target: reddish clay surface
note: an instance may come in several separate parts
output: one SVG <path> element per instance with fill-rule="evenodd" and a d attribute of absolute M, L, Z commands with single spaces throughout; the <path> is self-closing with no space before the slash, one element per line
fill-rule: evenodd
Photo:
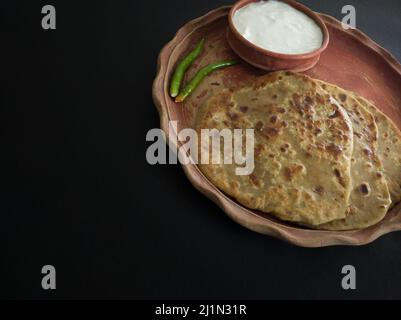
<path fill-rule="evenodd" d="M 223 7 L 210 12 L 206 15 L 190 22 L 179 30 L 175 38 L 162 49 L 158 63 L 158 73 L 153 85 L 153 96 L 160 115 L 162 129 L 168 133 L 168 121 L 173 120 L 178 121 L 178 129 L 192 127 L 197 111 L 213 92 L 227 88 L 236 88 L 267 72 L 255 68 L 244 62 L 236 66 L 216 72 L 206 79 L 184 104 L 175 104 L 168 94 L 168 85 L 177 61 L 194 46 L 201 37 L 206 37 L 205 51 L 187 73 L 186 79 L 192 77 L 198 68 L 221 59 L 240 59 L 231 49 L 226 40 L 226 32 L 228 24 L 227 16 L 231 7 Z M 358 30 L 344 30 L 336 19 L 325 15 L 320 15 L 328 28 L 331 39 L 327 50 L 323 52 L 317 66 L 305 73 L 311 77 L 323 80 L 353 91 L 372 101 L 401 128 L 401 66 L 395 58 Z M 363 230 L 340 232 L 310 230 L 281 222 L 268 215 L 246 209 L 221 192 L 206 179 L 196 165 L 184 165 L 183 169 L 193 185 L 222 208 L 225 213 L 237 222 L 251 230 L 276 237 L 300 246 L 317 247 L 332 245 L 362 245 L 373 241 L 384 234 L 401 229 L 401 204 L 391 210 L 383 221 L 372 227 Z"/>

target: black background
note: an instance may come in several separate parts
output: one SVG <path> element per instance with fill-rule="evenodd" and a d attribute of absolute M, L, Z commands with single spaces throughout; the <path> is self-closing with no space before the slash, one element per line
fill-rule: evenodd
<path fill-rule="evenodd" d="M 205 1 L 167 0 L 137 1 L 9 1 L 1 0 L 2 73 L 0 129 L 1 134 L 0 217 L 0 298 L 109 298 L 164 299 L 348 299 L 401 299 L 401 232 L 387 235 L 368 246 L 303 249 L 247 230 L 231 221 L 209 200 L 195 190 L 185 177 L 180 166 L 149 166 L 145 158 L 147 130 L 158 127 L 158 115 L 151 99 L 151 87 L 155 72 L 158 53 L 184 23 L 230 1 L 215 0 Z M 304 0 L 312 9 L 340 18 L 342 5 L 355 4 L 357 11 L 357 26 L 401 60 L 401 2 L 397 0 L 366 1 Z M 341 287 L 341 267 L 346 264 L 355 265 L 357 272 L 357 291 L 344 291 Z M 55 265 L 57 272 L 57 289 L 52 291 L 41 290 L 41 267 L 47 264 Z M 57 30 L 46 31 L 41 28 L 41 7 L 46 4 L 55 5 L 57 12 Z"/>

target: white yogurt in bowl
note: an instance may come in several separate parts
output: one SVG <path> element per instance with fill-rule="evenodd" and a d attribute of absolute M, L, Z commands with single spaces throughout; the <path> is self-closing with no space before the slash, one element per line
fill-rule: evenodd
<path fill-rule="evenodd" d="M 237 10 L 233 16 L 233 23 L 236 30 L 246 39 L 253 44 L 263 49 L 276 53 L 293 55 L 310 53 L 320 48 L 323 44 L 324 36 L 320 27 L 314 20 L 304 13 L 283 2 L 274 0 L 269 0 L 251 3 Z"/>

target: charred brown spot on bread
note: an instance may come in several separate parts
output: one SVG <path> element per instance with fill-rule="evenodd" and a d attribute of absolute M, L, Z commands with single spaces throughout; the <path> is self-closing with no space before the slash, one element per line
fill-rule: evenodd
<path fill-rule="evenodd" d="M 249 178 L 253 185 L 257 187 L 261 187 L 261 183 L 259 179 L 255 174 L 251 174 L 250 176 L 249 174 Z"/>
<path fill-rule="evenodd" d="M 306 105 L 310 106 L 313 105 L 314 101 L 310 96 L 306 96 L 305 99 L 305 101 L 304 101 Z"/>
<path fill-rule="evenodd" d="M 346 185 L 346 184 L 343 177 L 342 176 L 340 170 L 336 168 L 335 170 L 334 168 L 334 172 L 337 179 L 341 186 L 343 186 L 345 189 Z"/>
<path fill-rule="evenodd" d="M 327 144 L 325 148 L 328 153 L 333 155 L 336 156 L 340 155 L 343 151 L 342 147 L 337 145 L 333 143 L 330 143 L 328 146 Z"/>
<path fill-rule="evenodd" d="M 319 128 L 316 128 L 314 132 L 315 136 L 316 136 L 320 135 L 323 131 Z"/>
<path fill-rule="evenodd" d="M 258 131 L 262 131 L 263 127 L 264 127 L 264 123 L 260 121 L 258 121 L 255 126 L 255 129 Z"/>
<path fill-rule="evenodd" d="M 344 94 L 339 94 L 338 98 L 339 98 L 341 102 L 346 102 L 347 98 L 348 97 Z"/>
<path fill-rule="evenodd" d="M 291 181 L 293 177 L 293 171 L 289 168 L 287 166 L 284 170 L 284 174 L 285 178 L 289 181 Z"/>
<path fill-rule="evenodd" d="M 286 112 L 286 109 L 281 107 L 277 109 L 277 112 L 282 113 L 282 114 Z"/>
<path fill-rule="evenodd" d="M 261 130 L 263 131 L 261 131 L 264 136 L 268 138 L 273 138 L 277 137 L 280 133 L 280 129 L 273 127 L 266 127 Z"/>
<path fill-rule="evenodd" d="M 320 104 L 324 104 L 325 102 L 324 97 L 322 95 L 318 94 L 316 96 L 316 102 Z"/>
<path fill-rule="evenodd" d="M 294 93 L 292 97 L 294 102 L 295 106 L 300 108 L 301 106 L 301 96 L 299 95 L 300 94 Z"/>
<path fill-rule="evenodd" d="M 225 114 L 233 121 L 235 121 L 239 120 L 239 115 L 236 113 L 229 111 Z"/>
<path fill-rule="evenodd" d="M 290 147 L 291 146 L 287 143 L 283 144 L 280 148 L 281 153 L 282 152 L 286 152 Z"/>
<path fill-rule="evenodd" d="M 220 83 L 216 82 L 212 82 L 211 85 L 214 86 L 220 86 Z"/>
<path fill-rule="evenodd" d="M 274 82 L 274 79 L 262 79 L 264 80 L 256 81 L 253 85 L 253 90 L 257 91 L 258 90 L 266 86 L 269 82 L 269 81 Z"/>
<path fill-rule="evenodd" d="M 359 188 L 360 192 L 365 196 L 369 195 L 370 193 L 370 187 L 368 183 L 362 183 Z"/>
<path fill-rule="evenodd" d="M 276 100 L 278 98 L 277 94 L 274 94 L 272 97 L 273 100 Z"/>
<path fill-rule="evenodd" d="M 292 166 L 285 167 L 284 170 L 284 176 L 287 181 L 292 181 L 296 175 L 297 175 L 302 172 L 303 168 L 303 166 L 301 165 L 290 165 Z"/>
<path fill-rule="evenodd" d="M 255 147 L 254 154 L 255 152 L 255 157 L 259 157 L 263 149 L 263 145 L 259 144 L 258 143 Z"/>
<path fill-rule="evenodd" d="M 319 150 L 320 151 L 325 151 L 326 149 L 326 147 L 323 143 L 319 142 L 320 143 L 316 143 L 315 148 Z M 309 150 L 313 150 L 313 146 L 312 148 Z"/>
<path fill-rule="evenodd" d="M 345 134 L 342 134 L 341 137 L 342 140 L 346 142 L 349 140 L 349 136 Z"/>
<path fill-rule="evenodd" d="M 275 124 L 277 121 L 278 117 L 275 115 L 274 115 L 270 118 L 270 122 L 273 124 Z"/>
<path fill-rule="evenodd" d="M 247 106 L 240 106 L 239 108 L 242 113 L 246 113 L 249 109 L 249 107 Z"/>
<path fill-rule="evenodd" d="M 324 193 L 324 187 L 319 185 L 319 186 L 316 187 L 313 191 L 319 195 L 322 196 Z"/>
<path fill-rule="evenodd" d="M 355 131 L 354 130 L 354 135 L 360 139 L 362 136 L 361 134 Z"/>
<path fill-rule="evenodd" d="M 302 116 L 304 116 L 310 119 L 311 119 L 311 117 L 314 112 L 313 107 L 313 103 L 314 103 L 312 98 L 308 96 L 306 97 L 302 100 L 300 96 L 298 94 L 294 94 L 293 97 L 294 105 L 296 109 L 297 112 Z"/>
<path fill-rule="evenodd" d="M 368 148 L 364 148 L 363 151 L 364 154 L 369 157 L 372 156 L 372 151 Z"/>

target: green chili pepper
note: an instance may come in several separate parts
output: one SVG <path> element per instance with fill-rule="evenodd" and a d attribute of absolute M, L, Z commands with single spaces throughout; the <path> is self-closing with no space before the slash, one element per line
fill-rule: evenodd
<path fill-rule="evenodd" d="M 182 102 L 191 94 L 193 90 L 195 90 L 202 80 L 211 73 L 216 70 L 228 67 L 234 65 L 238 63 L 237 61 L 223 61 L 212 64 L 211 64 L 200 69 L 197 73 L 187 85 L 181 91 L 177 97 L 176 96 L 175 102 Z"/>
<path fill-rule="evenodd" d="M 203 50 L 205 40 L 203 37 L 196 46 L 195 49 L 180 61 L 174 73 L 171 81 L 170 92 L 171 97 L 175 98 L 179 93 L 182 81 L 187 70 L 192 64 Z"/>

